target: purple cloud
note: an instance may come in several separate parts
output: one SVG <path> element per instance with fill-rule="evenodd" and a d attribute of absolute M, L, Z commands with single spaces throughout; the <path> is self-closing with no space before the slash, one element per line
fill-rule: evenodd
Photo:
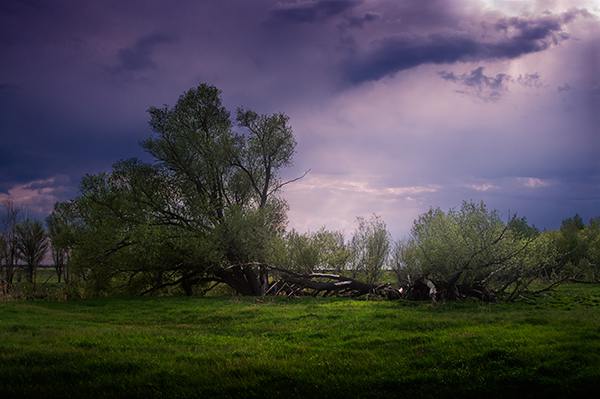
<path fill-rule="evenodd" d="M 280 4 L 271 10 L 269 16 L 269 23 L 281 24 L 292 23 L 311 23 L 327 19 L 343 13 L 358 5 L 360 1 L 354 0 L 314 0 L 310 1 L 306 1 Z"/>
<path fill-rule="evenodd" d="M 509 75 L 502 73 L 497 74 L 494 76 L 485 75 L 484 71 L 484 67 L 480 66 L 466 74 L 458 75 L 452 72 L 443 71 L 439 72 L 440 77 L 445 80 L 460 84 L 474 91 L 475 95 L 487 101 L 496 101 L 507 89 L 507 83 L 511 79 Z"/>
<path fill-rule="evenodd" d="M 550 15 L 534 18 L 503 18 L 492 24 L 492 39 L 482 38 L 478 32 L 462 33 L 432 33 L 425 35 L 398 35 L 376 40 L 367 51 L 350 60 L 347 69 L 347 78 L 353 83 L 379 79 L 397 72 L 416 67 L 423 64 L 438 64 L 506 59 L 513 59 L 528 54 L 542 51 L 567 39 L 568 35 L 564 30 L 564 25 L 572 21 L 578 15 L 590 15 L 583 11 L 573 11 L 555 15 Z"/>
<path fill-rule="evenodd" d="M 517 84 L 524 87 L 531 88 L 538 88 L 542 87 L 542 82 L 539 73 L 531 73 L 519 74 L 516 78 L 504 73 L 498 73 L 495 75 L 486 75 L 483 66 L 480 66 L 467 73 L 457 74 L 453 72 L 445 71 L 437 72 L 442 79 L 459 85 L 462 89 L 456 91 L 459 93 L 473 95 L 484 101 L 496 101 L 500 99 L 502 95 L 508 92 L 510 84 Z"/>
<path fill-rule="evenodd" d="M 151 105 L 173 104 L 184 90 L 204 81 L 222 88 L 224 101 L 230 110 L 242 105 L 263 112 L 287 112 L 298 138 L 298 153 L 289 177 L 312 168 L 312 176 L 287 192 L 292 226 L 311 228 L 325 222 L 332 227 L 353 225 L 354 217 L 381 213 L 397 235 L 410 226 L 411 218 L 429 206 L 454 206 L 464 199 L 485 199 L 494 207 L 521 212 L 541 227 L 557 225 L 561 218 L 577 212 L 590 216 L 600 207 L 599 197 L 598 70 L 600 31 L 597 14 L 578 10 L 569 11 L 553 3 L 524 2 L 517 7 L 511 2 L 488 6 L 467 0 L 414 2 L 389 0 L 357 1 L 320 1 L 232 0 L 226 3 L 180 0 L 175 7 L 165 0 L 85 1 L 55 0 L 50 7 L 43 2 L 0 4 L 0 133 L 0 190 L 4 195 L 32 190 L 29 183 L 66 175 L 70 191 L 54 191 L 51 198 L 67 199 L 83 173 L 108 170 L 114 161 L 132 156 L 145 157 L 138 144 L 148 133 L 146 109 Z M 501 101 L 472 101 L 481 98 L 501 98 Z M 567 82 L 571 90 L 556 91 Z"/>
<path fill-rule="evenodd" d="M 173 42 L 174 38 L 170 35 L 163 33 L 154 33 L 142 37 L 135 42 L 132 46 L 123 48 L 118 51 L 117 58 L 117 63 L 109 68 L 112 73 L 131 72 L 153 69 L 156 65 L 152 57 L 155 50 L 161 45 Z"/>

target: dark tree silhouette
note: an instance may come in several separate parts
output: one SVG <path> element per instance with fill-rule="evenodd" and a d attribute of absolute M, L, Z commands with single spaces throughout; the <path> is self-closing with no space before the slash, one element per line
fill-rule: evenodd
<path fill-rule="evenodd" d="M 18 252 L 20 257 L 25 264 L 27 272 L 28 281 L 35 284 L 36 270 L 43 259 L 48 248 L 48 240 L 47 235 L 42 225 L 39 221 L 34 221 L 27 219 L 16 226 L 16 235 Z"/>

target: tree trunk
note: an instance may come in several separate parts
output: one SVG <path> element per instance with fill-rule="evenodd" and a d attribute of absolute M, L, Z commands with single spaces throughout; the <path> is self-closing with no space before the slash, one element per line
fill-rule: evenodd
<path fill-rule="evenodd" d="M 7 263 L 5 271 L 7 284 L 9 285 L 9 286 L 13 284 L 15 273 L 15 267 L 13 262 L 12 261 L 8 263 Z"/>
<path fill-rule="evenodd" d="M 264 296 L 268 286 L 268 271 L 263 265 L 251 264 L 242 264 L 240 265 L 233 265 L 219 270 L 215 273 L 217 277 L 228 285 L 239 294 L 245 296 Z"/>
<path fill-rule="evenodd" d="M 28 264 L 27 267 L 27 278 L 29 283 L 33 283 L 34 281 L 34 268 L 32 264 Z"/>
<path fill-rule="evenodd" d="M 193 283 L 192 279 L 188 276 L 184 276 L 181 281 L 181 285 L 183 290 L 184 290 L 186 296 L 192 296 L 193 294 Z"/>
<path fill-rule="evenodd" d="M 62 265 L 55 265 L 55 270 L 57 274 L 58 283 L 61 283 L 62 273 L 63 275 L 62 268 L 63 268 Z"/>

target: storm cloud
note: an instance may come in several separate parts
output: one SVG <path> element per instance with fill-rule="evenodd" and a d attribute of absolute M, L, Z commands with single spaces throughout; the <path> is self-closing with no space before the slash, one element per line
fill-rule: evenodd
<path fill-rule="evenodd" d="M 117 63 L 109 68 L 110 72 L 117 73 L 131 71 L 137 71 L 155 68 L 156 64 L 152 58 L 153 52 L 161 45 L 175 41 L 173 37 L 164 33 L 154 33 L 142 37 L 135 42 L 132 46 L 123 48 L 118 51 L 117 58 Z"/>
<path fill-rule="evenodd" d="M 293 23 L 310 23 L 330 18 L 340 14 L 356 6 L 360 2 L 353 0 L 323 0 L 321 1 L 309 1 L 279 4 L 270 11 L 269 22 L 278 24 Z"/>
<path fill-rule="evenodd" d="M 407 231 L 414 216 L 432 206 L 457 206 L 463 199 L 486 200 L 493 208 L 521 212 L 540 227 L 552 227 L 575 212 L 590 218 L 600 209 L 600 177 L 598 124 L 600 44 L 599 10 L 595 1 L 559 2 L 499 2 L 471 0 L 414 2 L 389 0 L 355 1 L 328 0 L 284 1 L 269 0 L 216 2 L 144 0 L 102 2 L 58 0 L 1 3 L 0 11 L 0 123 L 0 198 L 17 200 L 43 217 L 55 201 L 73 197 L 83 174 L 109 170 L 113 162 L 130 157 L 149 158 L 137 144 L 149 134 L 146 110 L 152 105 L 173 104 L 182 92 L 204 81 L 220 88 L 228 109 L 245 106 L 263 113 L 287 112 L 297 135 L 298 154 L 287 175 L 296 176 L 309 168 L 313 172 L 283 193 L 290 205 L 290 228 L 315 229 L 324 223 L 333 228 L 352 229 L 355 217 L 381 213 L 396 236 Z"/>
<path fill-rule="evenodd" d="M 444 80 L 457 84 L 462 89 L 456 90 L 459 93 L 473 95 L 485 101 L 497 101 L 508 91 L 511 84 L 516 84 L 530 88 L 541 88 L 543 84 L 540 76 L 537 72 L 521 74 L 516 77 L 513 77 L 505 73 L 498 73 L 494 75 L 486 75 L 484 66 L 480 66 L 467 73 L 457 74 L 453 72 L 441 71 L 437 74 Z"/>
<path fill-rule="evenodd" d="M 415 35 L 392 36 L 375 41 L 365 53 L 350 61 L 347 70 L 347 77 L 353 83 L 379 79 L 388 75 L 424 64 L 440 64 L 462 62 L 492 61 L 504 59 L 513 59 L 528 54 L 542 51 L 569 38 L 563 27 L 580 15 L 588 18 L 589 12 L 576 10 L 556 15 L 549 15 L 537 18 L 503 18 L 485 25 L 483 32 L 457 33 L 432 33 L 423 36 Z M 491 35 L 490 40 L 478 34 L 483 33 Z"/>

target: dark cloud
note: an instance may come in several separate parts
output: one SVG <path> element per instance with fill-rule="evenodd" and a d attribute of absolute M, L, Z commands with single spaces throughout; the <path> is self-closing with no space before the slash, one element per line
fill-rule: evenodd
<path fill-rule="evenodd" d="M 393 36 L 378 41 L 364 54 L 358 55 L 356 59 L 350 60 L 347 67 L 347 77 L 352 84 L 372 80 L 376 80 L 396 72 L 412 68 L 424 64 L 436 64 L 516 58 L 526 54 L 542 51 L 568 38 L 567 34 L 563 31 L 563 25 L 582 13 L 578 11 L 529 19 L 519 18 L 502 19 L 492 24 L 495 35 L 493 39 L 485 39 L 475 33 L 430 34 L 423 36 Z"/>
<path fill-rule="evenodd" d="M 499 73 L 495 75 L 486 75 L 483 66 L 480 66 L 467 73 L 459 74 L 447 71 L 442 71 L 437 74 L 444 80 L 449 81 L 463 86 L 466 90 L 456 90 L 461 93 L 473 95 L 485 101 L 497 101 L 503 94 L 509 90 L 509 84 L 516 84 L 530 88 L 538 88 L 542 87 L 542 82 L 539 73 L 533 73 L 521 74 L 515 78 L 505 73 Z"/>
<path fill-rule="evenodd" d="M 310 23 L 327 19 L 340 14 L 358 5 L 360 1 L 354 0 L 323 0 L 319 1 L 314 1 L 300 2 L 281 5 L 271 10 L 268 22 L 277 24 L 284 23 Z"/>
<path fill-rule="evenodd" d="M 132 46 L 120 49 L 117 55 L 118 61 L 116 65 L 110 67 L 109 70 L 114 73 L 139 71 L 156 68 L 156 65 L 152 57 L 158 46 L 169 43 L 174 42 L 174 37 L 164 33 L 154 33 L 142 37 L 135 42 Z"/>
<path fill-rule="evenodd" d="M 381 19 L 381 14 L 374 12 L 367 12 L 359 16 L 351 16 L 347 18 L 347 23 L 348 27 L 355 28 L 362 28 L 365 24 L 376 21 Z"/>
<path fill-rule="evenodd" d="M 507 90 L 507 84 L 511 79 L 509 75 L 502 73 L 497 74 L 494 76 L 485 75 L 484 71 L 484 67 L 481 66 L 468 73 L 459 75 L 452 72 L 443 71 L 439 73 L 440 77 L 445 80 L 460 84 L 470 89 L 480 98 L 486 101 L 495 101 Z"/>
<path fill-rule="evenodd" d="M 15 14 L 24 11 L 30 11 L 33 9 L 42 9 L 47 7 L 47 3 L 37 0 L 14 0 L 0 3 L 0 12 L 8 14 Z"/>
<path fill-rule="evenodd" d="M 563 25 L 572 22 L 577 16 L 591 17 L 591 15 L 586 9 L 575 9 L 556 15 L 547 13 L 543 16 L 535 18 L 513 17 L 500 19 L 493 24 L 495 29 L 502 31 L 506 34 L 532 40 L 546 39 L 548 35 L 559 34 L 554 38 L 558 40 L 566 34 L 561 32 Z"/>
<path fill-rule="evenodd" d="M 560 92 L 564 92 L 569 91 L 571 90 L 571 86 L 567 83 L 565 83 L 565 84 L 557 86 L 557 90 Z"/>
<path fill-rule="evenodd" d="M 0 95 L 2 95 L 4 93 L 12 93 L 18 89 L 18 85 L 16 85 L 8 83 L 0 83 Z"/>
<path fill-rule="evenodd" d="M 297 169 L 332 170 L 349 181 L 353 172 L 385 177 L 391 187 L 413 184 L 427 186 L 455 178 L 460 186 L 465 176 L 484 179 L 512 175 L 555 180 L 567 171 L 591 187 L 587 176 L 598 171 L 597 130 L 600 98 L 597 94 L 598 49 L 594 25 L 580 17 L 582 10 L 561 14 L 536 13 L 536 6 L 522 6 L 530 13 L 517 18 L 504 18 L 504 6 L 485 8 L 469 0 L 398 1 L 394 0 L 345 1 L 230 0 L 226 2 L 179 0 L 176 7 L 165 0 L 45 1 L 0 1 L 0 136 L 0 190 L 5 193 L 16 189 L 43 194 L 42 182 L 75 188 L 82 174 L 107 170 L 116 159 L 146 156 L 137 144 L 148 134 L 146 109 L 151 105 L 172 104 L 183 91 L 204 81 L 220 87 L 229 110 L 242 105 L 264 112 L 288 112 L 298 137 Z M 500 94 L 516 85 L 536 88 L 536 95 L 528 96 L 525 103 L 511 103 L 512 96 L 493 104 L 454 95 L 452 88 L 473 95 Z M 410 71 L 390 81 L 366 86 L 360 83 L 426 64 L 449 64 L 466 61 L 475 63 L 463 67 L 447 65 Z M 573 38 L 547 55 L 543 52 L 513 64 L 492 61 L 513 59 L 552 47 L 566 40 L 566 23 Z M 440 188 L 433 205 L 456 205 L 464 198 L 462 193 L 455 198 Z M 555 87 L 568 81 L 574 89 L 558 97 Z M 495 197 L 502 208 L 511 207 L 515 197 Z M 382 204 L 371 200 L 363 209 L 373 212 Z M 434 68 L 448 70 L 445 81 L 434 75 Z M 352 219 L 357 213 L 346 210 L 335 217 Z M 511 69 L 511 79 L 498 78 L 497 72 Z M 71 180 L 57 183 L 48 179 L 67 174 Z M 319 202 L 333 202 L 332 208 L 344 208 L 324 195 Z M 535 201 L 540 216 L 550 208 Z M 313 209 L 297 218 L 314 218 Z M 533 74 L 518 74 L 538 70 L 545 81 Z M 315 123 L 315 112 L 327 110 Z M 501 115 L 491 121 L 488 112 Z M 591 198 L 582 188 L 581 198 Z M 561 201 L 558 185 L 555 202 Z M 348 152 L 336 151 L 347 146 Z"/>
<path fill-rule="evenodd" d="M 115 160 L 136 156 L 144 156 L 138 144 L 145 136 L 147 131 L 144 113 L 140 114 L 142 121 L 130 127 L 122 121 L 103 123 L 104 119 L 119 118 L 115 111 L 111 115 L 99 114 L 96 120 L 84 119 L 79 121 L 76 114 L 81 110 L 71 111 L 58 110 L 23 91 L 19 90 L 12 96 L 0 96 L 0 130 L 2 137 L 2 144 L 0 148 L 0 188 L 59 175 L 68 175 L 73 177 L 72 182 L 76 182 L 82 174 L 107 169 Z"/>
<path fill-rule="evenodd" d="M 516 83 L 517 83 L 523 86 L 533 88 L 539 88 L 543 86 L 543 83 L 539 74 L 540 73 L 531 73 L 529 74 L 524 74 L 520 75 L 515 79 Z"/>

